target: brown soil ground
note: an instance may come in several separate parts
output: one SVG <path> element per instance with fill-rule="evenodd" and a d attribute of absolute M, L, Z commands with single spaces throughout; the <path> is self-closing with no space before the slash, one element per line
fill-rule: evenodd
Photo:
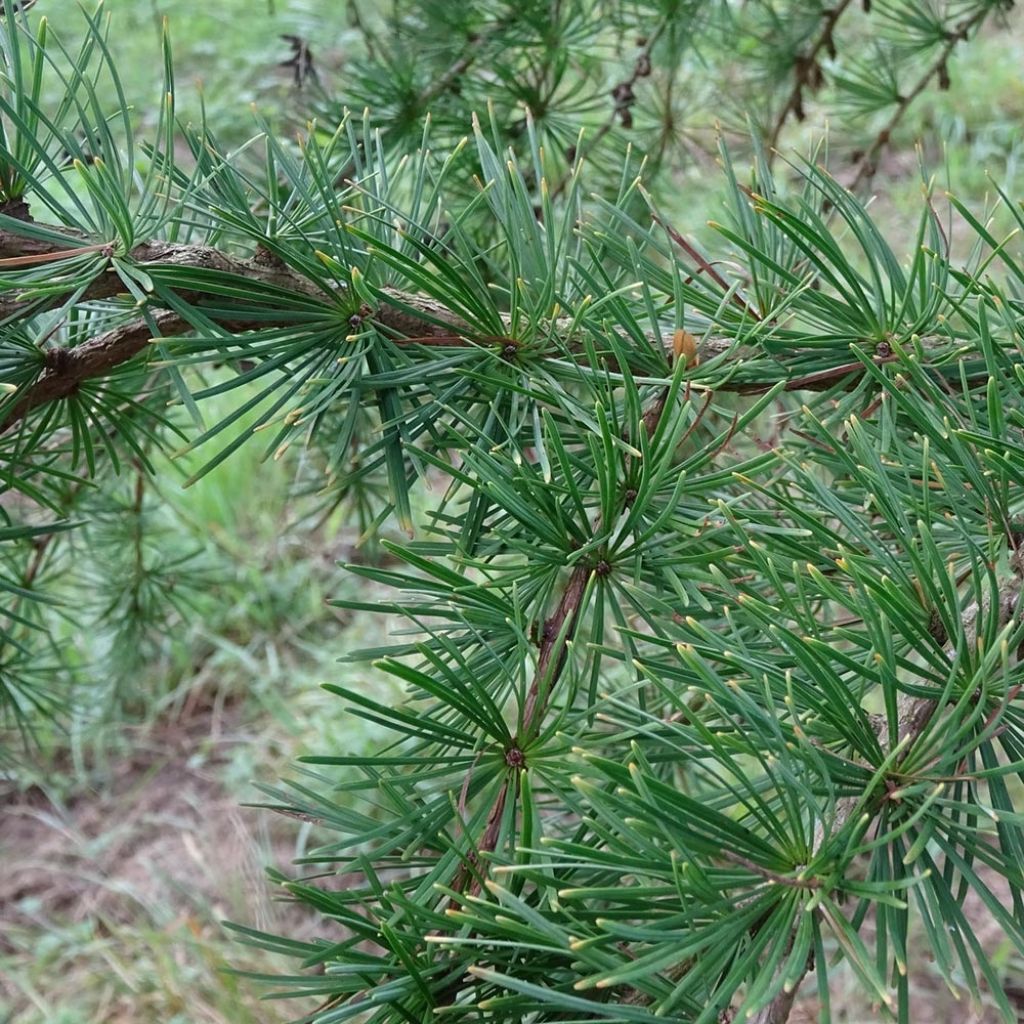
<path fill-rule="evenodd" d="M 170 965 L 167 973 L 177 981 L 209 968 L 213 974 L 229 966 L 268 969 L 266 957 L 232 941 L 218 922 L 230 920 L 300 938 L 309 938 L 315 925 L 308 914 L 275 900 L 263 866 L 287 867 L 295 852 L 297 825 L 261 809 L 241 807 L 238 792 L 229 792 L 221 777 L 231 746 L 247 738 L 227 732 L 212 739 L 208 722 L 195 721 L 152 732 L 124 761 L 111 765 L 100 790 L 82 793 L 62 807 L 40 790 L 0 795 L 0 958 L 31 955 L 31 936 L 85 925 L 88 937 L 80 963 L 61 961 L 62 975 L 51 982 L 59 993 L 78 969 L 95 974 L 97 951 L 108 939 L 128 968 L 150 973 L 152 949 L 142 950 L 133 964 L 132 938 L 136 931 L 160 937 L 155 944 L 175 957 L 202 961 Z M 296 1018 L 311 1008 L 310 1003 L 258 1003 L 259 985 L 242 981 L 239 1016 L 204 1011 L 188 1020 L 271 1023 Z M 133 1001 L 134 977 L 111 982 L 107 1009 L 80 1019 L 111 1024 L 152 1019 L 160 999 Z M 11 979 L 0 968 L 0 1010 L 6 998 L 12 1020 L 37 1019 Z M 88 1003 L 104 1001 L 92 990 L 96 978 L 81 979 L 90 986 Z M 217 950 L 215 963 L 204 953 L 207 948 Z M 276 969 L 292 969 L 287 961 L 278 961 Z"/>

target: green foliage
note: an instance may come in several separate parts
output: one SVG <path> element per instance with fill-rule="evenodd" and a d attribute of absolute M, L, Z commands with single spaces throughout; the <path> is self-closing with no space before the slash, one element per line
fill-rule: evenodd
<path fill-rule="evenodd" d="M 776 117 L 753 120 L 771 138 L 823 75 L 850 110 L 883 120 L 854 175 L 863 184 L 895 123 L 932 77 L 943 87 L 952 49 L 1004 3 L 880 3 L 862 14 L 885 26 L 871 60 L 839 46 L 845 4 L 674 5 L 396 5 L 380 29 L 365 29 L 369 61 L 355 82 L 388 116 L 330 116 L 291 141 L 266 130 L 240 153 L 226 152 L 208 126 L 176 123 L 169 51 L 157 130 L 140 144 L 97 13 L 80 53 L 70 54 L 5 1 L 0 297 L 4 479 L 4 710 L 26 731 L 52 697 L 37 681 L 48 656 L 65 657 L 56 620 L 105 632 L 111 701 L 131 701 L 131 681 L 165 636 L 201 620 L 216 629 L 232 588 L 219 575 L 242 556 L 239 523 L 225 525 L 220 560 L 183 530 L 184 510 L 155 471 L 170 453 L 196 487 L 237 458 L 301 456 L 296 484 L 311 522 L 352 517 L 367 544 L 392 518 L 409 536 L 347 566 L 363 588 L 337 605 L 405 620 L 392 641 L 348 654 L 346 685 L 327 684 L 352 715 L 389 736 L 378 751 L 313 754 L 298 779 L 264 787 L 272 806 L 311 825 L 316 843 L 276 885 L 324 917 L 324 938 L 300 940 L 235 925 L 244 941 L 297 959 L 304 971 L 273 980 L 285 993 L 318 998 L 313 1021 L 653 1021 L 786 1020 L 799 986 L 813 972 L 825 1021 L 836 963 L 845 963 L 883 1015 L 912 1020 L 907 951 L 917 936 L 944 980 L 1014 1020 L 1012 1002 L 963 908 L 970 895 L 1024 955 L 1021 668 L 1022 302 L 1024 267 L 1012 242 L 956 197 L 946 219 L 926 179 L 912 246 L 896 252 L 863 200 L 824 171 L 817 151 L 778 170 L 757 137 L 747 175 L 720 146 L 726 202 L 707 256 L 674 225 L 640 160 L 615 146 L 634 118 L 620 90 L 611 122 L 590 117 L 622 71 L 613 45 L 645 27 L 652 91 L 668 103 L 682 55 L 736 32 Z M 424 77 L 409 32 L 425 34 L 424 60 L 459 65 L 472 42 L 481 56 L 447 81 Z M 372 664 L 403 689 L 402 701 L 383 700 L 361 685 L 358 664 Z M 596 190 L 570 146 L 589 122 Z M 949 222 L 972 237 L 967 259 L 952 255 Z M 1002 193 L 1003 214 L 1024 229 L 1022 204 Z M 39 83 L 47 69 L 66 86 L 55 102 Z M 764 87 L 789 67 L 789 98 Z M 468 104 L 479 107 L 466 140 L 458 123 Z"/>
<path fill-rule="evenodd" d="M 743 4 L 665 0 L 509 4 L 503 0 L 480 0 L 468 5 L 398 1 L 375 13 L 352 0 L 353 22 L 363 37 L 365 52 L 333 87 L 322 82 L 326 95 L 316 108 L 332 124 L 346 109 L 373 109 L 388 142 L 415 146 L 424 116 L 433 120 L 435 144 L 450 149 L 465 133 L 466 111 L 491 107 L 525 169 L 543 172 L 554 195 L 560 194 L 577 159 L 587 158 L 590 187 L 607 184 L 619 175 L 625 144 L 647 157 L 646 180 L 651 183 L 660 173 L 686 178 L 697 188 L 715 154 L 714 135 L 722 131 L 742 146 L 752 127 L 774 146 L 796 121 L 828 119 L 833 129 L 833 160 L 852 162 L 857 178 L 871 178 L 890 135 L 910 103 L 929 85 L 946 92 L 958 76 L 957 48 L 988 19 L 1003 17 L 1013 2 L 928 0 L 836 0 L 776 0 Z M 529 157 L 533 137 L 542 156 L 535 166 Z"/>

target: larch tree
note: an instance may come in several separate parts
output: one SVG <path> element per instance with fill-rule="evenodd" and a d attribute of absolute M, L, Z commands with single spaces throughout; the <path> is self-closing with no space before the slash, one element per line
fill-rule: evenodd
<path fill-rule="evenodd" d="M 277 987 L 318 998 L 310 1022 L 785 1022 L 802 990 L 829 1020 L 833 972 L 847 964 L 883 1017 L 912 1021 L 910 943 L 954 987 L 991 1001 L 1008 1022 L 1017 1014 L 963 907 L 975 898 L 1024 955 L 1024 727 L 1021 596 L 1024 567 L 1024 258 L 989 216 L 924 184 L 919 216 L 906 251 L 894 251 L 866 203 L 867 189 L 905 113 L 925 90 L 956 88 L 954 53 L 1009 6 L 1001 0 L 751 0 L 492 0 L 350 5 L 366 51 L 336 89 L 316 62 L 316 44 L 296 39 L 290 65 L 317 115 L 295 138 L 266 124 L 237 152 L 177 114 L 168 42 L 164 84 L 146 130 L 120 83 L 101 10 L 74 52 L 34 10 L 3 0 L 0 94 L 0 698 L 7 722 L 30 742 L 39 722 L 61 714 L 68 679 L 88 672 L 128 680 L 151 635 L 202 612 L 203 574 L 184 556 L 166 557 L 151 491 L 156 453 L 205 450 L 205 473 L 248 443 L 282 457 L 302 451 L 301 483 L 372 536 L 398 522 L 409 538 L 345 570 L 368 582 L 366 607 L 408 625 L 373 650 L 337 652 L 348 663 L 326 688 L 393 738 L 368 756 L 308 756 L 304 773 L 267 790 L 268 805 L 314 823 L 315 850 L 270 883 L 323 917 L 322 939 L 304 942 L 235 925 L 241 938 L 299 961 Z M 113 634 L 109 667 L 72 664 L 60 639 L 82 609 L 64 584 L 70 563 L 92 553 L 91 608 Z M 707 246 L 680 224 L 677 189 L 714 166 L 725 202 Z M 833 178 L 818 147 L 803 159 L 782 142 L 812 107 L 831 112 Z M 386 705 L 360 685 L 366 661 L 401 681 L 406 699 Z M 1018 197 L 1000 194 L 999 218 L 1024 228 Z M 205 414 L 212 397 L 236 399 L 226 416 Z"/>

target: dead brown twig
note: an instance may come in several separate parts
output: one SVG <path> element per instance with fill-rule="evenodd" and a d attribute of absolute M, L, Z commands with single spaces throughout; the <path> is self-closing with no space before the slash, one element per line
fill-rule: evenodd
<path fill-rule="evenodd" d="M 942 89 L 949 89 L 948 61 L 956 47 L 993 12 L 990 8 L 980 7 L 973 15 L 963 21 L 949 34 L 934 60 L 920 77 L 908 93 L 899 97 L 897 105 L 889 119 L 860 157 L 853 177 L 847 187 L 853 192 L 873 177 L 877 170 L 877 157 L 889 143 L 893 132 L 914 101 L 925 89 L 933 78 L 937 78 Z"/>
<path fill-rule="evenodd" d="M 816 89 L 821 83 L 821 70 L 819 58 L 822 51 L 827 50 L 830 56 L 835 56 L 834 31 L 839 20 L 853 0 L 840 0 L 831 9 L 824 12 L 821 30 L 808 52 L 794 59 L 794 83 L 785 103 L 777 116 L 769 139 L 768 158 L 770 162 L 785 124 L 791 113 L 800 121 L 804 120 L 803 100 L 806 89 Z"/>
<path fill-rule="evenodd" d="M 600 141 L 619 123 L 626 129 L 633 128 L 632 109 L 636 101 L 635 87 L 640 79 L 650 76 L 652 71 L 651 53 L 667 24 L 663 19 L 650 35 L 639 41 L 640 48 L 629 75 L 615 84 L 610 93 L 614 106 L 609 116 L 586 141 L 581 152 L 573 145 L 566 154 L 571 167 L 551 186 L 550 194 L 552 198 L 561 195 L 573 177 L 575 165 L 592 152 Z"/>

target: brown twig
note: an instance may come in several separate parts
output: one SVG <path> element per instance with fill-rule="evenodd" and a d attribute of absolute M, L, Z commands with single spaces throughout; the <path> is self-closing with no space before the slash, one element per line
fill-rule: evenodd
<path fill-rule="evenodd" d="M 500 823 L 511 786 L 518 797 L 519 776 L 516 770 L 524 760 L 518 744 L 527 741 L 535 735 L 565 667 L 570 645 L 576 635 L 587 587 L 593 574 L 611 570 L 606 562 L 595 566 L 581 560 L 572 570 L 555 610 L 544 622 L 540 632 L 538 658 L 523 710 L 520 737 L 515 748 L 519 755 L 515 762 L 507 758 L 515 773 L 503 785 L 488 816 L 487 824 L 474 852 L 456 876 L 453 887 L 456 891 L 464 891 L 469 883 L 471 895 L 478 891 L 485 867 L 479 854 L 493 852 L 500 834 Z M 653 435 L 665 410 L 668 392 L 665 388 L 642 416 L 642 426 L 649 436 Z M 599 520 L 593 528 L 596 533 L 600 528 Z"/>
<path fill-rule="evenodd" d="M 123 261 L 155 274 L 162 268 L 205 270 L 241 277 L 252 283 L 286 291 L 321 302 L 329 309 L 347 287 L 341 283 L 332 291 L 278 260 L 266 258 L 261 252 L 251 258 L 235 256 L 211 246 L 163 242 L 146 242 L 136 246 L 122 256 Z M 390 293 L 397 300 L 393 306 L 385 303 L 374 312 L 374 321 L 402 335 L 446 336 L 454 330 L 465 335 L 468 325 L 437 302 L 428 298 L 409 296 L 394 288 Z M 19 259 L 30 256 L 44 260 L 93 251 L 104 252 L 109 246 L 71 246 L 84 240 L 68 232 L 60 241 L 41 240 L 0 229 L 0 259 Z M 80 302 L 113 297 L 124 292 L 124 283 L 112 269 L 96 276 L 76 297 Z M 27 300 L 15 292 L 12 297 L 0 297 L 0 319 L 6 319 L 26 308 Z M 55 306 L 74 293 L 71 288 L 66 292 L 47 296 L 49 306 Z M 203 295 L 202 290 L 185 290 L 175 293 L 187 301 L 194 301 Z M 153 295 L 150 302 L 160 305 L 159 296 Z M 404 309 L 409 304 L 416 312 L 411 314 Z M 429 318 L 443 322 L 433 324 Z"/>
<path fill-rule="evenodd" d="M 55 261 L 79 255 L 95 252 L 105 253 L 108 257 L 114 253 L 114 243 L 101 243 L 62 250 L 25 254 L 0 259 L 0 268 L 27 266 Z"/>
<path fill-rule="evenodd" d="M 121 258 L 142 269 L 179 268 L 206 270 L 242 276 L 255 283 L 276 287 L 324 301 L 329 297 L 323 289 L 293 270 L 255 259 L 238 258 L 210 246 L 154 242 L 147 242 L 134 247 Z M 64 243 L 30 239 L 0 229 L 0 258 L 39 262 L 92 251 L 113 256 L 113 247 L 107 245 L 70 248 Z M 76 297 L 81 301 L 109 298 L 125 292 L 125 285 L 113 269 L 98 274 Z M 7 319 L 24 310 L 39 308 L 21 293 L 15 291 L 0 299 L 0 318 Z M 47 307 L 56 306 L 75 291 L 70 286 L 67 293 L 56 293 L 47 296 Z M 182 291 L 182 298 L 196 293 Z"/>
<path fill-rule="evenodd" d="M 523 736 L 530 736 L 541 718 L 564 666 L 568 651 L 568 644 L 573 638 L 578 621 L 583 596 L 592 571 L 590 566 L 582 562 L 573 569 L 557 607 L 553 613 L 544 623 L 541 631 L 539 656 L 523 713 Z"/>
<path fill-rule="evenodd" d="M 799 982 L 788 988 L 784 988 L 764 1007 L 752 1017 L 748 1018 L 751 1024 L 786 1024 L 791 1014 L 797 995 L 799 987 Z"/>
<path fill-rule="evenodd" d="M 989 7 L 980 7 L 973 15 L 963 21 L 949 33 L 936 58 L 906 95 L 900 96 L 895 110 L 885 125 L 878 133 L 860 158 L 853 178 L 847 186 L 850 191 L 854 191 L 863 183 L 871 180 L 877 170 L 877 157 L 889 143 L 893 132 L 913 102 L 925 89 L 932 78 L 937 77 L 942 88 L 948 88 L 948 60 L 958 44 L 966 39 L 972 30 L 980 25 L 991 12 Z"/>
<path fill-rule="evenodd" d="M 794 70 L 795 80 L 791 91 L 776 120 L 768 142 L 768 157 L 769 163 L 774 157 L 774 151 L 784 126 L 790 114 L 794 114 L 798 120 L 804 120 L 803 105 L 804 91 L 809 88 L 815 88 L 821 72 L 818 59 L 823 49 L 829 51 L 834 57 L 834 30 L 839 19 L 853 0 L 840 0 L 834 7 L 823 13 L 822 28 L 812 47 L 806 54 L 797 56 L 794 62 Z"/>
<path fill-rule="evenodd" d="M 47 359 L 47 367 L 39 378 L 0 421 L 0 434 L 12 427 L 33 409 L 52 401 L 67 397 L 75 392 L 84 381 L 107 374 L 145 349 L 153 336 L 153 323 L 145 320 L 136 320 L 103 333 L 77 348 L 48 350 L 47 356 L 59 352 L 59 357 Z M 161 334 L 168 337 L 184 333 L 192 327 L 175 313 L 159 312 L 152 317 Z"/>
<path fill-rule="evenodd" d="M 569 644 L 574 636 L 581 609 L 583 596 L 592 571 L 590 566 L 580 563 L 573 571 L 556 609 L 543 625 L 538 660 L 523 712 L 522 736 L 531 736 L 544 711 L 565 664 Z M 511 775 L 503 784 L 490 810 L 483 833 L 454 878 L 452 889 L 474 895 L 478 892 L 486 870 L 482 857 L 494 851 L 500 834 L 501 822 L 510 791 L 516 799 L 519 791 L 518 758 L 514 764 L 510 760 Z"/>
<path fill-rule="evenodd" d="M 511 782 L 515 790 L 515 796 L 518 796 L 518 774 L 511 779 L 506 779 L 502 785 L 489 813 L 482 835 L 474 850 L 468 855 L 453 880 L 452 887 L 456 892 L 466 892 L 470 895 L 475 895 L 480 891 L 481 883 L 485 870 L 482 855 L 493 852 L 496 847 L 501 828 L 501 822 L 509 794 Z"/>
<path fill-rule="evenodd" d="M 704 273 L 728 293 L 730 285 L 711 263 L 676 229 L 661 219 L 658 215 L 654 215 L 652 219 L 664 229 L 674 243 L 691 259 L 698 268 L 697 273 Z M 731 296 L 731 301 L 747 314 L 757 321 L 761 321 L 762 317 L 737 292 Z M 689 284 L 692 278 L 683 283 Z"/>
<path fill-rule="evenodd" d="M 789 391 L 807 390 L 811 391 L 825 390 L 848 377 L 862 373 L 864 368 L 860 361 L 851 361 L 820 371 L 788 379 L 784 385 L 784 390 Z M 759 383 L 739 384 L 734 386 L 733 390 L 747 394 L 763 394 L 770 390 L 773 385 Z M 893 354 L 875 356 L 874 361 L 878 366 L 893 361 L 898 357 Z"/>
<path fill-rule="evenodd" d="M 5 432 L 35 407 L 72 395 L 86 380 L 102 376 L 143 352 L 154 334 L 169 337 L 189 332 L 191 325 L 176 313 L 156 309 L 148 318 L 140 318 L 105 332 L 76 347 L 47 349 L 45 370 L 0 421 L 0 433 Z M 125 257 L 137 266 L 155 273 L 160 268 L 189 268 L 240 276 L 257 285 L 263 284 L 323 302 L 326 312 L 337 297 L 288 266 L 266 260 L 236 257 L 209 246 L 154 242 L 137 245 Z M 394 290 L 395 306 L 384 304 L 374 311 L 374 322 L 401 336 L 413 335 L 423 344 L 429 338 L 451 338 L 453 329 L 465 333 L 467 325 L 434 300 L 410 297 Z M 59 241 L 40 240 L 0 230 L 0 260 L 16 265 L 50 261 L 90 252 L 105 253 L 110 245 L 71 245 L 80 240 L 71 236 Z M 124 284 L 115 272 L 100 273 L 77 296 L 79 302 L 110 298 L 124 292 Z M 235 317 L 211 313 L 211 318 L 234 333 L 254 328 L 240 308 Z M 30 308 L 30 303 L 15 292 L 14 298 L 0 298 L 0 318 L 9 319 Z M 201 290 L 183 290 L 176 294 L 189 303 L 203 299 Z M 68 295 L 48 295 L 47 304 L 56 305 Z M 150 302 L 157 307 L 161 301 L 155 293 Z M 259 326 L 271 326 L 275 321 L 260 320 Z M 419 315 L 408 313 L 406 306 L 412 306 Z M 278 324 L 289 322 L 283 315 Z"/>
<path fill-rule="evenodd" d="M 555 199 L 563 192 L 573 176 L 573 169 L 579 160 L 587 157 L 618 122 L 626 129 L 633 128 L 632 109 L 636 101 L 634 88 L 639 80 L 649 76 L 652 70 L 651 57 L 654 47 L 668 23 L 666 19 L 661 21 L 652 33 L 643 40 L 630 74 L 616 84 L 610 92 L 614 105 L 609 116 L 586 141 L 581 154 L 573 145 L 568 153 L 570 167 L 550 189 L 550 196 Z"/>

